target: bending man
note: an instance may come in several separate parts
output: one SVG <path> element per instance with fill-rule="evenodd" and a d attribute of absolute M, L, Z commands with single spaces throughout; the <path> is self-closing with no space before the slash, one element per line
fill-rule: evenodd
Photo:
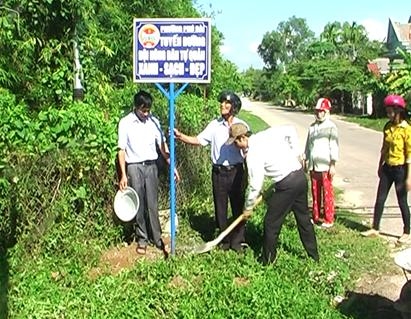
<path fill-rule="evenodd" d="M 289 212 L 293 211 L 302 243 L 308 255 L 318 262 L 319 257 L 316 238 L 313 225 L 310 220 L 307 195 L 308 186 L 306 177 L 301 164 L 301 154 L 298 142 L 298 138 L 295 128 L 291 126 L 283 126 L 273 127 L 253 135 L 244 124 L 233 124 L 230 130 L 230 137 L 226 144 L 233 144 L 247 156 L 247 161 L 249 180 L 249 191 L 245 207 L 245 211 L 250 211 L 259 195 L 263 185 L 264 177 L 267 176 L 271 178 L 274 184 L 274 191 L 268 201 L 268 208 L 264 220 L 263 249 L 262 264 L 269 264 L 275 261 L 277 254 L 277 244 L 280 231 L 286 216 Z"/>

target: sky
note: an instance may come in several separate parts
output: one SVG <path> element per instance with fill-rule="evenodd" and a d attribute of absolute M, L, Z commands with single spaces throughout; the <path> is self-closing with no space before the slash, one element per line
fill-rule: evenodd
<path fill-rule="evenodd" d="M 279 23 L 287 20 L 292 16 L 305 19 L 309 28 L 319 36 L 326 24 L 337 21 L 361 24 L 366 28 L 370 39 L 384 41 L 387 35 L 389 19 L 394 22 L 407 23 L 411 14 L 411 0 L 401 0 L 382 1 L 374 0 L 347 0 L 343 1 L 333 0 L 192 0 L 199 12 L 204 12 L 208 16 L 212 13 L 212 23 L 224 36 L 224 42 L 220 50 L 226 58 L 237 65 L 240 71 L 246 70 L 250 67 L 261 69 L 264 64 L 257 52 L 257 48 L 266 32 L 275 31 Z"/>

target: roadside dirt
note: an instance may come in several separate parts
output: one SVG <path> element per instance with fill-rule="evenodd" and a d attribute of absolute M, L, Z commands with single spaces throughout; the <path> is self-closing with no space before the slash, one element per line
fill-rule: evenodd
<path fill-rule="evenodd" d="M 356 287 L 355 292 L 368 295 L 378 295 L 389 299 L 393 302 L 399 298 L 400 291 L 402 287 L 406 282 L 406 278 L 402 272 L 398 270 L 398 273 L 394 274 L 383 274 L 379 275 L 371 274 L 366 274 L 361 278 Z"/>
<path fill-rule="evenodd" d="M 98 265 L 90 270 L 88 274 L 89 278 L 93 280 L 104 274 L 109 274 L 113 275 L 117 274 L 123 270 L 131 269 L 137 263 L 142 260 L 154 261 L 164 259 L 166 258 L 162 251 L 152 246 L 147 246 L 146 254 L 144 255 L 137 254 L 136 249 L 138 245 L 134 242 L 130 244 L 124 243 L 120 246 L 114 247 L 104 252 L 101 256 Z M 164 237 L 163 240 L 166 246 L 166 250 L 169 251 L 169 243 L 170 241 L 168 237 Z"/>
<path fill-rule="evenodd" d="M 352 318 L 356 318 L 360 319 L 367 318 L 379 319 L 400 318 L 398 312 L 394 308 L 394 301 L 398 300 L 403 286 L 408 280 L 411 280 L 411 274 L 402 270 L 399 266 L 395 265 L 393 260 L 392 264 L 387 264 L 386 270 L 382 273 L 369 272 L 362 275 L 358 280 L 353 291 L 347 291 L 344 297 L 334 299 L 336 307 L 343 313 Z M 393 243 L 386 241 L 392 251 L 392 259 L 397 252 L 405 248 L 398 249 L 391 247 Z"/>

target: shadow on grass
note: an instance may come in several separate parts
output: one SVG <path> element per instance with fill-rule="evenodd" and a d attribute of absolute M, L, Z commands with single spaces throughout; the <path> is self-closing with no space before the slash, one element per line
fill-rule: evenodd
<path fill-rule="evenodd" d="M 206 213 L 204 213 L 199 215 L 197 214 L 188 214 L 189 218 L 189 222 L 192 229 L 200 234 L 200 236 L 203 241 L 207 242 L 214 239 L 217 235 L 215 230 L 215 228 L 216 230 L 214 217 Z"/>
<path fill-rule="evenodd" d="M 246 242 L 253 251 L 254 255 L 258 257 L 261 253 L 262 249 L 262 239 L 263 241 L 262 235 L 262 231 L 261 226 L 259 227 L 255 224 L 250 222 L 246 224 L 246 233 L 245 231 Z"/>
<path fill-rule="evenodd" d="M 254 252 L 254 256 L 257 258 L 261 257 L 262 251 L 263 236 L 263 232 L 262 227 L 252 223 L 248 223 L 246 227 L 246 242 L 249 246 L 250 249 Z M 307 255 L 302 248 L 302 244 L 300 240 L 296 242 L 285 242 L 281 240 L 279 235 L 277 246 L 277 252 L 281 249 L 287 253 L 295 256 L 300 259 L 307 259 Z M 285 233 L 287 227 L 292 228 L 292 231 L 299 232 L 295 226 L 289 226 L 285 223 L 284 223 L 280 232 L 280 236 L 284 231 Z"/>
<path fill-rule="evenodd" d="M 393 302 L 389 299 L 379 295 L 371 295 L 354 292 L 348 292 L 348 298 L 345 300 L 337 307 L 340 312 L 350 318 L 357 319 L 400 319 L 402 318 L 400 313 L 394 309 Z"/>
<path fill-rule="evenodd" d="M 343 216 L 340 215 L 336 218 L 338 218 L 338 222 L 347 228 L 356 231 L 360 233 L 369 229 L 371 229 L 370 228 L 355 220 L 355 218 L 349 216 L 351 215 L 347 214 Z M 399 235 L 380 231 L 380 236 L 391 237 L 397 239 L 398 239 Z"/>
<path fill-rule="evenodd" d="M 122 238 L 123 242 L 125 242 L 130 245 L 135 239 L 135 222 L 134 220 L 129 222 L 120 222 L 116 216 L 113 217 L 115 223 L 118 224 L 120 224 L 122 229 Z"/>
<path fill-rule="evenodd" d="M 214 216 L 204 213 L 199 215 L 197 214 L 188 214 L 189 222 L 192 229 L 200 234 L 201 239 L 206 242 L 213 240 L 219 235 L 219 231 L 216 228 Z M 246 230 L 245 234 L 246 238 L 246 242 L 249 246 L 251 248 L 256 251 L 262 248 L 261 247 L 262 233 L 260 229 L 257 229 L 255 225 L 251 223 L 246 223 Z M 228 225 L 230 225 L 235 219 L 231 216 L 228 220 Z"/>
<path fill-rule="evenodd" d="M 355 220 L 355 218 L 351 218 L 350 215 L 344 214 L 343 216 L 339 215 L 337 215 L 337 222 L 341 224 L 347 228 L 360 232 L 368 230 L 370 228 Z"/>

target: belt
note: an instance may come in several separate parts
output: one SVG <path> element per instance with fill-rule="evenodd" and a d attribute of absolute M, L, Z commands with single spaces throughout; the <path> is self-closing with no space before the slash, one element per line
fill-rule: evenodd
<path fill-rule="evenodd" d="M 213 169 L 221 171 L 221 170 L 224 171 L 230 171 L 236 168 L 238 168 L 242 166 L 242 163 L 237 163 L 239 164 L 229 165 L 221 165 L 213 164 Z"/>
<path fill-rule="evenodd" d="M 390 165 L 386 163 L 383 164 L 388 168 L 392 169 L 396 169 L 403 168 L 405 167 L 405 164 L 394 165 Z"/>
<path fill-rule="evenodd" d="M 282 184 L 286 184 L 291 180 L 296 177 L 299 177 L 293 175 L 300 174 L 302 175 L 300 176 L 304 176 L 304 170 L 302 168 L 295 171 L 290 172 L 289 174 L 279 181 L 274 183 L 276 186 L 280 186 Z"/>
<path fill-rule="evenodd" d="M 155 164 L 156 162 L 156 160 L 147 160 L 145 161 L 133 163 L 129 163 L 128 165 L 131 165 L 138 164 L 146 166 Z"/>

